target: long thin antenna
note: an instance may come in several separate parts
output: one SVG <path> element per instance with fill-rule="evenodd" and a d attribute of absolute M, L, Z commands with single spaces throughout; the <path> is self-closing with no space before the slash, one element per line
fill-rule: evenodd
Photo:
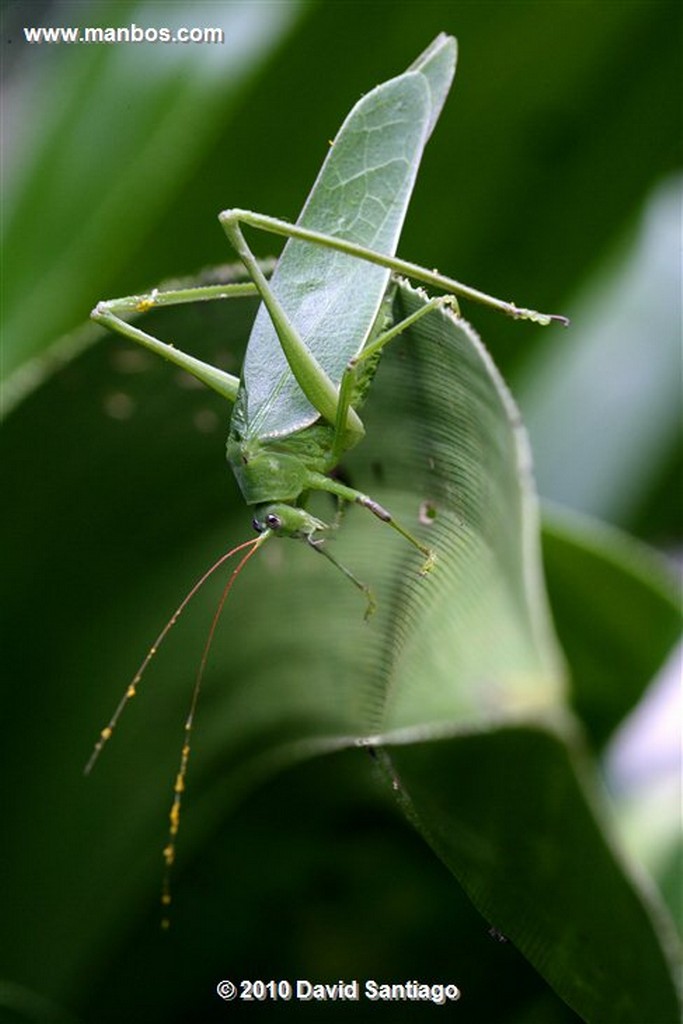
<path fill-rule="evenodd" d="M 180 823 L 180 812 L 191 748 L 190 739 L 202 683 L 213 639 L 226 602 L 236 579 L 258 548 L 270 535 L 271 531 L 267 530 L 258 537 L 245 543 L 234 549 L 230 554 L 250 547 L 231 574 L 225 586 L 214 615 L 205 644 L 196 677 L 188 715 L 185 722 L 183 743 L 179 767 L 174 787 L 174 794 L 169 817 L 168 841 L 163 851 L 165 866 L 161 899 L 162 904 L 166 909 L 171 903 L 170 875 L 175 858 L 175 845 Z M 167 929 L 171 926 L 169 918 L 166 914 L 161 921 L 162 928 Z M 225 561 L 226 555 L 213 568 Z"/>
<path fill-rule="evenodd" d="M 88 775 L 92 769 L 105 745 L 110 738 L 126 705 L 136 694 L 138 685 L 150 662 L 186 607 L 208 579 L 232 556 L 248 547 L 252 549 L 247 557 L 242 560 L 231 580 L 242 565 L 251 555 L 271 531 L 267 531 L 258 537 L 242 543 L 224 554 L 210 567 L 194 585 L 170 618 L 153 643 L 128 686 L 107 725 L 101 732 L 93 751 L 84 769 L 84 774 Z"/>

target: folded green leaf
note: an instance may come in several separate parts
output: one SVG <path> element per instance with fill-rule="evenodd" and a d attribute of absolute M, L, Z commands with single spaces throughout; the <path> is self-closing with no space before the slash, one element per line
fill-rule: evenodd
<path fill-rule="evenodd" d="M 662 942 L 641 899 L 600 831 L 587 770 L 567 724 L 564 689 L 540 576 L 536 511 L 529 480 L 526 444 L 510 397 L 472 329 L 448 313 L 434 312 L 386 353 L 364 412 L 369 434 L 343 468 L 348 478 L 400 513 L 438 552 L 433 574 L 419 577 L 420 557 L 361 510 L 349 509 L 334 541 L 334 552 L 377 590 L 378 612 L 370 624 L 363 623 L 363 602 L 346 580 L 304 546 L 284 540 L 253 560 L 234 591 L 215 644 L 197 726 L 179 849 L 181 865 L 200 865 L 207 838 L 259 782 L 284 766 L 327 750 L 383 742 L 397 795 L 488 920 L 505 933 L 586 1020 L 624 991 L 624 1020 L 636 1020 L 632 993 L 656 981 L 665 1021 L 673 999 Z M 118 942 L 134 930 L 141 908 L 156 905 L 166 810 L 191 683 L 216 595 L 210 590 L 159 657 L 93 778 L 83 784 L 77 771 L 113 700 L 163 620 L 210 558 L 249 533 L 249 519 L 223 464 L 222 402 L 205 392 L 176 386 L 174 370 L 141 359 L 109 339 L 66 367 L 15 411 L 5 427 L 8 530 L 14 538 L 12 568 L 6 575 L 7 667 L 15 683 L 6 753 L 21 770 L 22 798 L 6 813 L 6 827 L 34 851 L 30 866 L 17 852 L 4 874 L 12 891 L 29 891 L 36 871 L 47 886 L 39 905 L 23 905 L 14 932 L 32 936 L 33 987 L 64 999 L 98 948 L 105 964 Z M 233 369 L 239 366 L 239 350 L 229 340 L 244 336 L 253 304 L 155 312 L 155 332 Z M 595 946 L 576 935 L 605 936 L 605 911 L 594 895 L 597 884 L 609 894 L 609 916 L 623 928 L 615 945 L 639 943 L 636 957 L 611 951 L 599 976 L 594 972 Z M 39 564 L 50 609 L 39 646 L 24 643 L 24 624 L 35 619 L 36 587 L 25 565 Z M 50 772 L 27 760 L 24 736 L 32 731 Z M 74 899 L 98 913 L 73 916 L 67 941 L 60 925 Z M 406 285 L 397 298 L 402 315 L 423 299 Z M 25 504 L 27 460 L 31 463 L 31 503 Z M 10 967 L 22 953 L 17 944 L 5 954 Z M 40 679 L 40 716 L 33 698 Z"/>

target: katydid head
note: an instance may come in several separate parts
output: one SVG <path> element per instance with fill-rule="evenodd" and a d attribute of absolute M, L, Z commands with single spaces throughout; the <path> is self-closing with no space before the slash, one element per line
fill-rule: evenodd
<path fill-rule="evenodd" d="M 273 503 L 259 507 L 252 523 L 254 528 L 260 535 L 259 539 L 271 535 L 289 537 L 305 541 L 314 551 L 322 555 L 336 567 L 355 586 L 363 593 L 367 602 L 365 616 L 366 621 L 372 616 L 376 606 L 374 595 L 370 587 L 359 579 L 329 551 L 325 540 L 315 536 L 316 532 L 329 530 L 330 526 L 299 507 L 283 503 Z"/>
<path fill-rule="evenodd" d="M 327 524 L 313 516 L 301 508 L 283 503 L 274 503 L 259 508 L 252 521 L 253 528 L 260 534 L 269 531 L 276 535 L 310 540 L 315 532 L 328 529 Z"/>

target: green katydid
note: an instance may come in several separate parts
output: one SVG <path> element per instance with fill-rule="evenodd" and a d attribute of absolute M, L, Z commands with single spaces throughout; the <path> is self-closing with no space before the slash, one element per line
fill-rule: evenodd
<path fill-rule="evenodd" d="M 458 316 L 456 296 L 481 302 L 509 315 L 545 324 L 566 319 L 520 308 L 394 256 L 424 147 L 440 114 L 455 73 L 456 40 L 441 33 L 404 73 L 376 87 L 355 105 L 339 131 L 296 224 L 241 209 L 226 210 L 218 217 L 252 282 L 149 293 L 98 303 L 92 318 L 184 369 L 234 404 L 226 453 L 247 504 L 255 507 L 253 524 L 259 536 L 226 554 L 214 568 L 239 549 L 250 548 L 230 578 L 219 611 L 237 573 L 262 543 L 273 535 L 302 539 L 333 562 L 368 598 L 368 612 L 372 610 L 371 590 L 328 552 L 322 536 L 330 527 L 305 509 L 308 494 L 319 490 L 366 508 L 413 544 L 423 555 L 422 573 L 434 567 L 435 554 L 376 501 L 330 475 L 345 452 L 362 440 L 364 429 L 358 410 L 368 392 L 384 346 L 437 306 L 447 306 Z M 262 301 L 248 343 L 241 378 L 228 374 L 151 336 L 124 318 L 154 307 L 256 294 Z M 447 293 L 424 301 L 418 310 L 399 323 L 386 323 L 396 274 L 411 278 Z M 288 239 L 271 278 L 267 278 L 244 238 L 242 225 L 284 236 Z M 90 767 L 109 736 L 148 661 L 191 596 L 194 588 L 160 635 L 95 748 Z M 167 860 L 170 864 L 189 747 L 186 742 L 176 790 Z M 186 730 L 188 735 L 206 649 Z"/>
<path fill-rule="evenodd" d="M 369 388 L 383 347 L 436 305 L 449 304 L 456 310 L 454 295 L 475 299 L 511 315 L 544 323 L 564 319 L 520 308 L 394 257 L 424 146 L 437 120 L 454 76 L 456 57 L 455 39 L 441 34 L 405 73 L 377 87 L 358 102 L 342 125 L 296 225 L 240 209 L 224 210 L 219 219 L 254 284 L 214 286 L 128 297 L 99 303 L 91 317 L 176 364 L 235 404 L 226 453 L 247 504 L 256 506 L 255 526 L 264 538 L 273 534 L 300 537 L 313 544 L 328 526 L 304 510 L 303 500 L 309 491 L 322 490 L 365 507 L 398 531 L 425 555 L 424 571 L 430 569 L 434 555 L 376 502 L 328 476 L 344 452 L 361 440 L 365 430 L 357 410 Z M 159 306 L 252 294 L 255 289 L 263 300 L 249 340 L 241 379 L 191 357 L 126 322 L 120 315 Z M 440 288 L 450 294 L 429 300 L 409 319 L 386 329 L 382 320 L 393 271 Z M 288 241 L 269 282 L 244 239 L 240 224 L 287 236 Z"/>

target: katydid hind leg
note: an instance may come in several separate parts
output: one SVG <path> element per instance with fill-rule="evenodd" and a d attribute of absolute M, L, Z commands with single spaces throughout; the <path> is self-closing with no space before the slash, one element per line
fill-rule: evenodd
<path fill-rule="evenodd" d="M 567 317 L 556 314 L 548 314 L 518 306 L 514 303 L 497 298 L 438 272 L 398 258 L 377 252 L 362 245 L 320 232 L 270 216 L 236 208 L 224 211 L 219 215 L 222 225 L 243 223 L 262 231 L 310 242 L 348 254 L 389 269 L 393 272 L 462 298 L 471 300 L 497 310 L 512 318 L 529 320 L 544 326 L 554 322 L 566 326 L 570 323 Z"/>
<path fill-rule="evenodd" d="M 221 223 L 229 239 L 253 280 L 267 309 L 281 346 L 291 370 L 305 396 L 323 418 L 333 425 L 336 423 L 339 400 L 339 388 L 330 378 L 298 333 L 262 271 L 239 226 L 239 218 L 230 216 L 230 210 L 220 216 Z M 363 435 L 362 423 L 353 409 L 349 407 L 346 428 L 359 438 Z"/>

